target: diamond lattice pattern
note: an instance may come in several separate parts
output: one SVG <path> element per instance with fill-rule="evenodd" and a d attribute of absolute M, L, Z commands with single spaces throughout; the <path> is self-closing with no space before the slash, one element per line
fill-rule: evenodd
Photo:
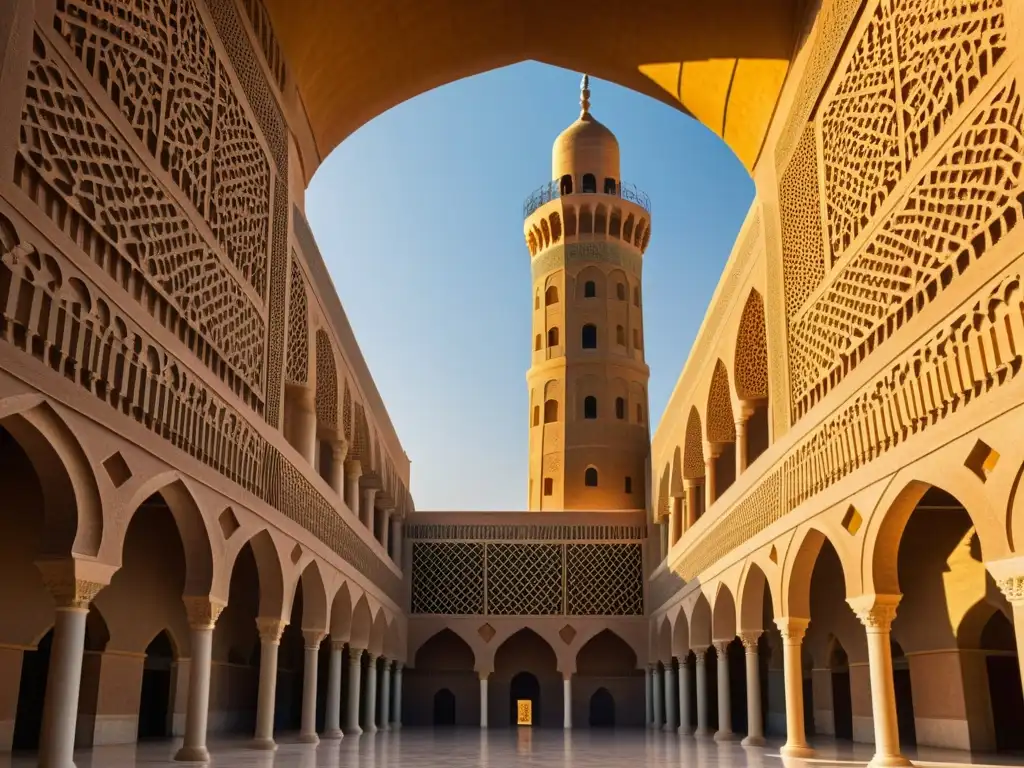
<path fill-rule="evenodd" d="M 484 610 L 484 545 L 480 543 L 450 542 L 417 542 L 413 544 L 412 561 L 412 613 L 423 614 L 465 615 L 482 614 Z"/>
<path fill-rule="evenodd" d="M 641 548 L 639 544 L 568 544 L 566 555 L 567 577 L 567 614 L 572 615 L 643 615 L 643 601 Z"/>
<path fill-rule="evenodd" d="M 488 608 L 491 615 L 546 615 L 562 613 L 562 544 L 505 544 L 488 544 Z"/>

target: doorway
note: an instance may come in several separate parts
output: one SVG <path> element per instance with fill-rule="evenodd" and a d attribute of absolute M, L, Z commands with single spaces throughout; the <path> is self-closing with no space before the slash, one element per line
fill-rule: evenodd
<path fill-rule="evenodd" d="M 609 728 L 615 726 L 615 704 L 613 696 L 606 688 L 602 687 L 597 689 L 591 697 L 589 707 L 589 718 L 588 723 L 590 727 L 599 728 Z"/>
<path fill-rule="evenodd" d="M 439 690 L 434 694 L 433 701 L 433 716 L 432 721 L 434 726 L 454 726 L 456 723 L 456 700 L 454 694 L 447 687 Z"/>
<path fill-rule="evenodd" d="M 41 728 L 45 694 L 52 643 L 52 629 L 46 633 L 34 651 L 23 651 L 23 656 L 12 746 L 12 750 L 34 750 L 38 748 Z"/>
<path fill-rule="evenodd" d="M 169 715 L 171 686 L 171 677 L 174 655 L 170 640 L 166 632 L 160 632 L 146 649 L 146 657 L 143 669 L 137 735 L 140 740 L 147 739 L 166 738 L 170 736 L 170 719 Z"/>
<path fill-rule="evenodd" d="M 529 726 L 541 722 L 540 695 L 540 687 L 538 679 L 532 674 L 528 672 L 520 672 L 513 677 L 510 682 L 510 724 L 516 727 L 520 722 L 520 702 L 529 702 Z"/>

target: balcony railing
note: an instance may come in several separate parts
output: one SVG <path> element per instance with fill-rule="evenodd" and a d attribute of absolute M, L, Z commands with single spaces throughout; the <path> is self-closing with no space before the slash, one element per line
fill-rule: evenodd
<path fill-rule="evenodd" d="M 524 202 L 523 213 L 524 218 L 529 216 L 540 207 L 549 202 L 561 197 L 560 180 L 552 180 L 534 191 Z M 575 189 L 573 194 L 602 194 L 617 197 L 637 205 L 649 213 L 651 212 L 651 205 L 649 196 L 634 185 L 626 183 L 621 183 L 617 185 L 614 193 L 600 191 L 584 192 Z"/>

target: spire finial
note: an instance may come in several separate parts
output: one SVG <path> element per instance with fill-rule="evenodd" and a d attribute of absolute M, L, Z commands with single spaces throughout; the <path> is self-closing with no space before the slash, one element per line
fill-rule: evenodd
<path fill-rule="evenodd" d="M 581 117 L 589 113 L 590 101 L 589 76 L 588 74 L 583 74 L 581 85 L 581 96 L 580 100 L 581 106 Z"/>

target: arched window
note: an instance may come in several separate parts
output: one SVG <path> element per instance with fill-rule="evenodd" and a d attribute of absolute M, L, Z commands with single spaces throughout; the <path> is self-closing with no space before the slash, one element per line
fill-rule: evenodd
<path fill-rule="evenodd" d="M 597 419 L 597 398 L 594 396 L 586 396 L 584 400 L 584 419 Z"/>
<path fill-rule="evenodd" d="M 553 479 L 549 477 L 544 478 L 543 484 L 543 488 L 544 496 L 549 496 L 553 495 Z"/>
<path fill-rule="evenodd" d="M 598 470 L 593 467 L 588 467 L 585 471 L 585 477 L 584 479 L 586 487 L 598 487 Z"/>
<path fill-rule="evenodd" d="M 627 494 L 632 494 L 632 478 L 629 476 L 625 476 L 624 491 Z"/>
<path fill-rule="evenodd" d="M 582 349 L 597 349 L 597 329 L 595 325 L 587 324 L 582 327 Z"/>
<path fill-rule="evenodd" d="M 535 298 L 534 307 L 535 309 L 539 309 L 540 305 L 540 294 L 539 289 L 538 289 L 535 294 Z"/>
<path fill-rule="evenodd" d="M 542 337 L 540 333 L 535 336 L 535 345 L 534 350 L 537 351 L 541 350 L 542 346 Z"/>
<path fill-rule="evenodd" d="M 613 178 L 605 178 L 604 183 L 604 194 L 616 195 L 616 180 Z"/>
<path fill-rule="evenodd" d="M 626 346 L 625 334 L 625 330 L 623 326 L 618 325 L 616 329 L 616 343 L 622 346 Z"/>
<path fill-rule="evenodd" d="M 626 405 L 624 397 L 617 397 L 615 403 L 615 410 L 617 419 L 624 420 L 625 418 Z"/>
<path fill-rule="evenodd" d="M 552 305 L 558 302 L 559 300 L 557 287 L 552 285 L 547 288 L 545 294 L 545 305 L 548 306 Z"/>
<path fill-rule="evenodd" d="M 592 298 L 596 297 L 596 283 L 593 281 L 586 281 L 584 285 L 584 298 Z"/>
<path fill-rule="evenodd" d="M 540 422 L 540 406 L 536 404 L 533 408 L 532 426 L 538 426 Z"/>
<path fill-rule="evenodd" d="M 633 293 L 633 302 L 635 306 L 640 307 L 640 291 L 639 287 L 635 287 Z"/>
<path fill-rule="evenodd" d="M 544 422 L 545 424 L 558 422 L 558 402 L 552 399 L 545 401 L 544 407 Z"/>
<path fill-rule="evenodd" d="M 573 178 L 570 174 L 566 174 L 561 177 L 560 184 L 560 194 L 563 196 L 572 194 L 573 190 Z"/>
<path fill-rule="evenodd" d="M 582 193 L 596 193 L 597 188 L 596 183 L 596 177 L 592 174 L 585 174 L 582 179 Z"/>
<path fill-rule="evenodd" d="M 558 327 L 553 327 L 548 330 L 547 335 L 547 345 L 549 348 L 558 346 L 559 342 L 559 331 Z"/>
<path fill-rule="evenodd" d="M 626 301 L 626 286 L 622 283 L 617 283 L 616 288 L 616 296 L 618 300 L 622 301 Z"/>

